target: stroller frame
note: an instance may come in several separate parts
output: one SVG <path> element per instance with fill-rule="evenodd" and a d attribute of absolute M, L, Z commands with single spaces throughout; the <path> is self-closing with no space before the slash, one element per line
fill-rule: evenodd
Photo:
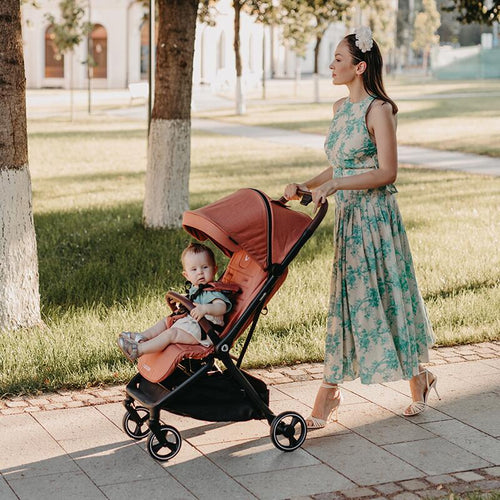
<path fill-rule="evenodd" d="M 179 431 L 173 427 L 160 422 L 161 409 L 185 415 L 169 406 L 174 398 L 192 384 L 215 368 L 217 359 L 225 366 L 225 370 L 245 393 L 255 411 L 251 418 L 266 419 L 270 425 L 270 433 L 273 444 L 279 449 L 286 452 L 293 451 L 302 445 L 307 435 L 307 424 L 300 414 L 290 411 L 275 415 L 249 380 L 240 367 L 262 311 L 279 282 L 285 278 L 288 266 L 315 231 L 327 213 L 328 203 L 323 203 L 307 227 L 280 264 L 269 264 L 267 278 L 256 295 L 223 338 L 219 338 L 207 320 L 201 320 L 200 325 L 211 339 L 215 349 L 207 356 L 195 362 L 198 366 L 178 385 L 170 389 L 162 383 L 153 383 L 144 378 L 141 373 L 137 373 L 126 386 L 127 395 L 123 403 L 126 409 L 123 419 L 123 427 L 126 433 L 134 439 L 141 439 L 149 435 L 148 450 L 152 457 L 160 461 L 168 461 L 180 451 L 182 441 Z M 230 354 L 230 349 L 242 329 L 249 325 L 251 320 L 251 325 L 241 352 L 237 359 Z M 168 297 L 190 309 L 194 307 L 187 298 L 174 292 L 168 292 Z M 178 364 L 175 373 L 168 376 L 166 380 L 178 373 L 188 371 L 193 363 L 190 359 L 184 359 Z M 301 204 L 306 205 L 311 202 L 310 192 L 298 192 L 302 196 Z M 286 200 L 282 198 L 278 201 L 284 204 Z"/>

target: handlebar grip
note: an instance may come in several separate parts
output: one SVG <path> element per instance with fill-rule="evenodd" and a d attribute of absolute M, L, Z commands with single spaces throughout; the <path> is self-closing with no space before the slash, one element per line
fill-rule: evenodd
<path fill-rule="evenodd" d="M 312 199 L 311 192 L 309 191 L 297 189 L 297 195 L 301 196 L 300 204 L 306 206 L 312 202 Z M 283 196 L 279 199 L 279 203 L 285 204 L 289 201 Z"/>

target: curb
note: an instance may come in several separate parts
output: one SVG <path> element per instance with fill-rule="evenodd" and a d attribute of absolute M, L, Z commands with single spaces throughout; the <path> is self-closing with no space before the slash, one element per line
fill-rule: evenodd
<path fill-rule="evenodd" d="M 97 387 L 80 390 L 63 390 L 52 393 L 44 393 L 40 395 L 30 395 L 7 398 L 0 398 L 0 416 L 81 407 L 120 402 L 124 399 L 125 385 Z M 451 347 L 436 347 L 429 350 L 430 362 L 425 365 L 432 366 L 487 359 L 500 358 L 500 339 L 495 341 Z M 274 385 L 323 379 L 323 363 L 306 363 L 292 366 L 275 367 L 266 369 L 249 369 L 248 372 L 261 379 L 268 385 Z"/>
<path fill-rule="evenodd" d="M 394 500 L 414 500 L 440 498 L 454 499 L 463 498 L 469 498 L 468 496 L 462 497 L 461 495 L 476 492 L 484 493 L 500 490 L 500 466 L 494 466 L 485 468 L 453 473 L 422 477 L 414 479 L 367 486 L 361 486 L 350 489 L 313 495 L 305 498 L 315 500 L 337 500 L 352 499 L 375 500 L 389 499 Z"/>

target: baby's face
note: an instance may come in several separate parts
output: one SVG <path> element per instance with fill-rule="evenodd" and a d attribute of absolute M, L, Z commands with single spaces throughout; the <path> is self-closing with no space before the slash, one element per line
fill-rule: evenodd
<path fill-rule="evenodd" d="M 184 258 L 184 267 L 183 276 L 194 285 L 206 284 L 214 280 L 215 274 L 217 269 L 207 253 L 188 253 Z"/>

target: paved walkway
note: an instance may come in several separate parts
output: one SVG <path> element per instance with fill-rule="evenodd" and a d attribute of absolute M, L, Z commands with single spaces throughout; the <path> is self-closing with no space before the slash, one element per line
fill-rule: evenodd
<path fill-rule="evenodd" d="M 452 348 L 433 349 L 431 356 L 432 371 L 439 377 L 440 401 L 432 393 L 429 410 L 411 420 L 400 416 L 400 409 L 410 402 L 407 382 L 399 382 L 363 386 L 356 381 L 343 384 L 345 399 L 339 415 L 339 422 L 317 431 L 311 431 L 303 447 L 292 453 L 279 452 L 269 440 L 269 427 L 265 421 L 234 423 L 213 423 L 162 413 L 162 419 L 179 430 L 183 438 L 182 449 L 173 460 L 165 464 L 156 463 L 145 450 L 145 441 L 133 442 L 121 430 L 123 386 L 0 400 L 0 499 L 120 499 L 124 498 L 171 499 L 336 499 L 358 498 L 406 500 L 439 497 L 472 490 L 488 491 L 500 489 L 500 345 L 499 341 Z M 309 414 L 321 376 L 321 365 L 310 364 L 271 370 L 252 370 L 271 385 L 271 406 L 274 412 L 293 410 L 305 415 Z"/>
<path fill-rule="evenodd" d="M 399 145 L 398 150 L 398 156 L 400 164 L 405 164 L 437 169 L 462 171 L 475 174 L 500 176 L 500 159 L 478 155 L 455 152 L 442 151 L 416 147 Z M 299 146 L 323 151 L 324 137 L 321 135 L 268 127 L 252 126 L 243 125 L 208 119 L 198 119 L 192 119 L 192 128 L 224 135 L 247 137 L 284 145 Z"/>
<path fill-rule="evenodd" d="M 437 169 L 462 171 L 476 174 L 500 176 L 500 159 L 479 155 L 445 151 L 400 145 L 398 149 L 399 160 L 401 164 L 418 166 Z M 323 150 L 324 136 L 317 134 L 311 134 L 268 127 L 248 126 L 214 120 L 196 118 L 192 120 L 192 128 L 221 134 L 254 138 L 264 141 Z M 130 106 L 130 97 L 127 90 L 94 90 L 92 94 L 93 106 L 97 108 L 94 112 L 143 121 L 147 121 L 147 109 L 145 105 Z M 68 115 L 69 109 L 69 92 L 57 90 L 30 90 L 27 94 L 27 110 L 29 118 Z M 213 94 L 209 88 L 195 88 L 193 96 L 193 110 L 201 112 L 205 112 L 216 109 L 233 109 L 234 101 Z M 88 97 L 86 91 L 76 90 L 74 94 L 75 108 L 80 113 L 85 113 Z M 253 99 L 252 104 L 298 103 L 298 99 L 287 99 L 271 98 L 264 101 Z M 397 100 L 414 99 L 417 96 L 400 96 Z M 442 95 L 426 95 L 421 98 L 442 98 Z M 269 85 L 281 86 L 284 82 L 272 81 Z M 455 94 L 454 98 L 471 96 L 469 94 Z M 483 94 L 496 98 L 496 92 Z"/>

